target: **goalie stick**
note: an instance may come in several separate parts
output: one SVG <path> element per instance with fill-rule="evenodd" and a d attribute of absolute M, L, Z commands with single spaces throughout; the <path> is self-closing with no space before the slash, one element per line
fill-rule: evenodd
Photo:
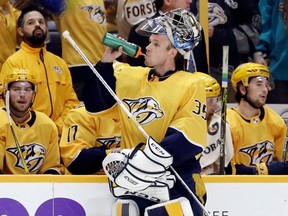
<path fill-rule="evenodd" d="M 73 47 L 79 54 L 87 64 L 93 72 L 113 97 L 123 110 L 128 116 L 146 139 L 148 140 L 149 138 L 148 134 L 146 132 L 131 113 L 129 111 L 125 106 L 123 103 L 106 82 L 94 67 L 78 46 L 75 41 L 71 38 L 69 31 L 65 30 L 62 34 L 63 37 L 69 41 L 69 42 Z M 168 168 L 170 168 L 176 177 L 186 189 L 193 198 L 202 209 L 203 210 L 205 215 L 209 216 L 209 213 L 196 196 L 190 189 L 174 168 L 171 166 Z"/>
<path fill-rule="evenodd" d="M 221 142 L 220 143 L 220 162 L 219 173 L 220 175 L 224 175 L 225 173 L 225 145 L 226 125 L 226 117 L 227 101 L 227 97 L 228 77 L 228 60 L 229 46 L 223 46 L 223 50 L 222 67 L 222 99 L 221 118 L 220 137 Z"/>

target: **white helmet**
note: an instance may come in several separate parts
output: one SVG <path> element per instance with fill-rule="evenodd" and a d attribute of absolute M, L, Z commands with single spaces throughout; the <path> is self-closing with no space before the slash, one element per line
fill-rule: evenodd
<path fill-rule="evenodd" d="M 202 28 L 200 24 L 197 20 L 195 16 L 190 12 L 180 8 L 178 9 L 172 10 L 166 13 L 161 16 L 155 18 L 149 19 L 143 22 L 137 27 L 136 32 L 140 34 L 145 36 L 149 36 L 152 34 L 163 34 L 167 35 L 171 42 L 178 51 L 183 55 L 192 50 L 196 46 L 197 46 L 201 38 L 201 32 Z"/>

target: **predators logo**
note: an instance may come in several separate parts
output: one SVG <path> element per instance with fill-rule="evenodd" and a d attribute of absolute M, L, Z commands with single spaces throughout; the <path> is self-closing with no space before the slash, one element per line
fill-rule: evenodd
<path fill-rule="evenodd" d="M 52 67 L 56 74 L 63 74 L 63 73 L 60 67 L 58 66 L 52 66 Z"/>
<path fill-rule="evenodd" d="M 234 0 L 224 0 L 224 1 L 227 5 L 233 9 L 237 9 L 238 7 L 238 2 L 237 2 Z"/>
<path fill-rule="evenodd" d="M 149 124 L 149 123 L 158 118 L 162 118 L 164 116 L 164 112 L 161 109 L 158 103 L 154 98 L 150 97 L 143 97 L 145 98 L 140 98 L 132 100 L 133 99 L 123 99 L 123 103 L 124 102 L 128 105 L 130 113 L 134 116 L 141 126 L 142 125 Z"/>
<path fill-rule="evenodd" d="M 120 145 L 121 137 L 119 136 L 113 136 L 115 137 L 105 138 L 97 138 L 97 141 L 103 145 L 106 146 L 107 149 L 115 148 L 120 147 Z"/>
<path fill-rule="evenodd" d="M 33 143 L 35 144 L 31 144 L 25 145 L 20 147 L 22 153 L 25 161 L 28 168 L 31 173 L 35 172 L 36 174 L 41 167 L 44 162 L 46 153 L 46 149 L 41 145 L 37 144 Z M 24 169 L 23 163 L 22 163 L 20 155 L 18 150 L 17 147 L 12 147 L 14 148 L 8 148 L 7 151 L 12 154 L 13 154 L 16 160 L 15 166 L 20 168 Z"/>
<path fill-rule="evenodd" d="M 254 166 L 262 162 L 267 163 L 272 161 L 274 154 L 274 145 L 268 140 L 261 143 L 255 144 L 255 145 L 240 149 L 240 153 L 241 152 L 249 156 L 250 158 L 250 165 Z"/>
<path fill-rule="evenodd" d="M 224 11 L 218 4 L 214 3 L 208 3 L 208 21 L 209 25 L 214 26 L 220 25 L 221 24 L 225 24 L 227 21 L 227 17 Z"/>
<path fill-rule="evenodd" d="M 106 17 L 104 9 L 99 6 L 93 5 L 87 5 L 89 6 L 85 6 L 81 7 L 82 10 L 86 10 L 89 14 L 90 19 L 91 19 L 99 23 L 100 24 L 106 24 Z"/>

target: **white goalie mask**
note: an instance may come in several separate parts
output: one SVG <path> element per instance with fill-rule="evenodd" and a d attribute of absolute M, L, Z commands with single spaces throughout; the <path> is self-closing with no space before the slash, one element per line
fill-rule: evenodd
<path fill-rule="evenodd" d="M 191 50 L 196 46 L 197 46 L 201 38 L 201 32 L 202 28 L 200 24 L 197 20 L 195 16 L 190 12 L 182 9 L 175 9 L 153 19 L 149 19 L 143 22 L 137 27 L 136 32 L 140 34 L 145 36 L 149 36 L 152 34 L 163 34 L 167 35 L 169 39 L 176 49 L 183 55 L 184 55 Z"/>

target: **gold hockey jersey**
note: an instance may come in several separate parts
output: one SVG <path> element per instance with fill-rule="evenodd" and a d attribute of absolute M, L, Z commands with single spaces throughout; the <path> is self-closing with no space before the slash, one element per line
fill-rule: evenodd
<path fill-rule="evenodd" d="M 244 165 L 250 167 L 254 167 L 258 163 L 264 162 L 265 163 L 273 161 L 271 160 L 281 161 L 285 141 L 286 133 L 286 126 L 283 119 L 275 112 L 271 108 L 264 106 L 260 111 L 259 115 L 255 116 L 251 118 L 246 118 L 239 113 L 234 109 L 227 109 L 227 120 L 230 126 L 234 148 L 234 157 L 232 160 L 232 164 L 237 164 Z"/>
<path fill-rule="evenodd" d="M 35 111 L 30 111 L 30 118 L 22 124 L 15 124 L 12 119 L 12 126 L 18 141 L 28 169 L 31 174 L 42 174 L 50 170 L 55 171 L 60 174 L 64 172 L 63 166 L 60 162 L 60 155 L 58 143 L 58 132 L 55 123 L 43 113 Z M 19 152 L 12 134 L 5 109 L 3 107 L 0 111 L 0 170 L 5 174 L 25 174 L 24 166 L 21 160 Z"/>

